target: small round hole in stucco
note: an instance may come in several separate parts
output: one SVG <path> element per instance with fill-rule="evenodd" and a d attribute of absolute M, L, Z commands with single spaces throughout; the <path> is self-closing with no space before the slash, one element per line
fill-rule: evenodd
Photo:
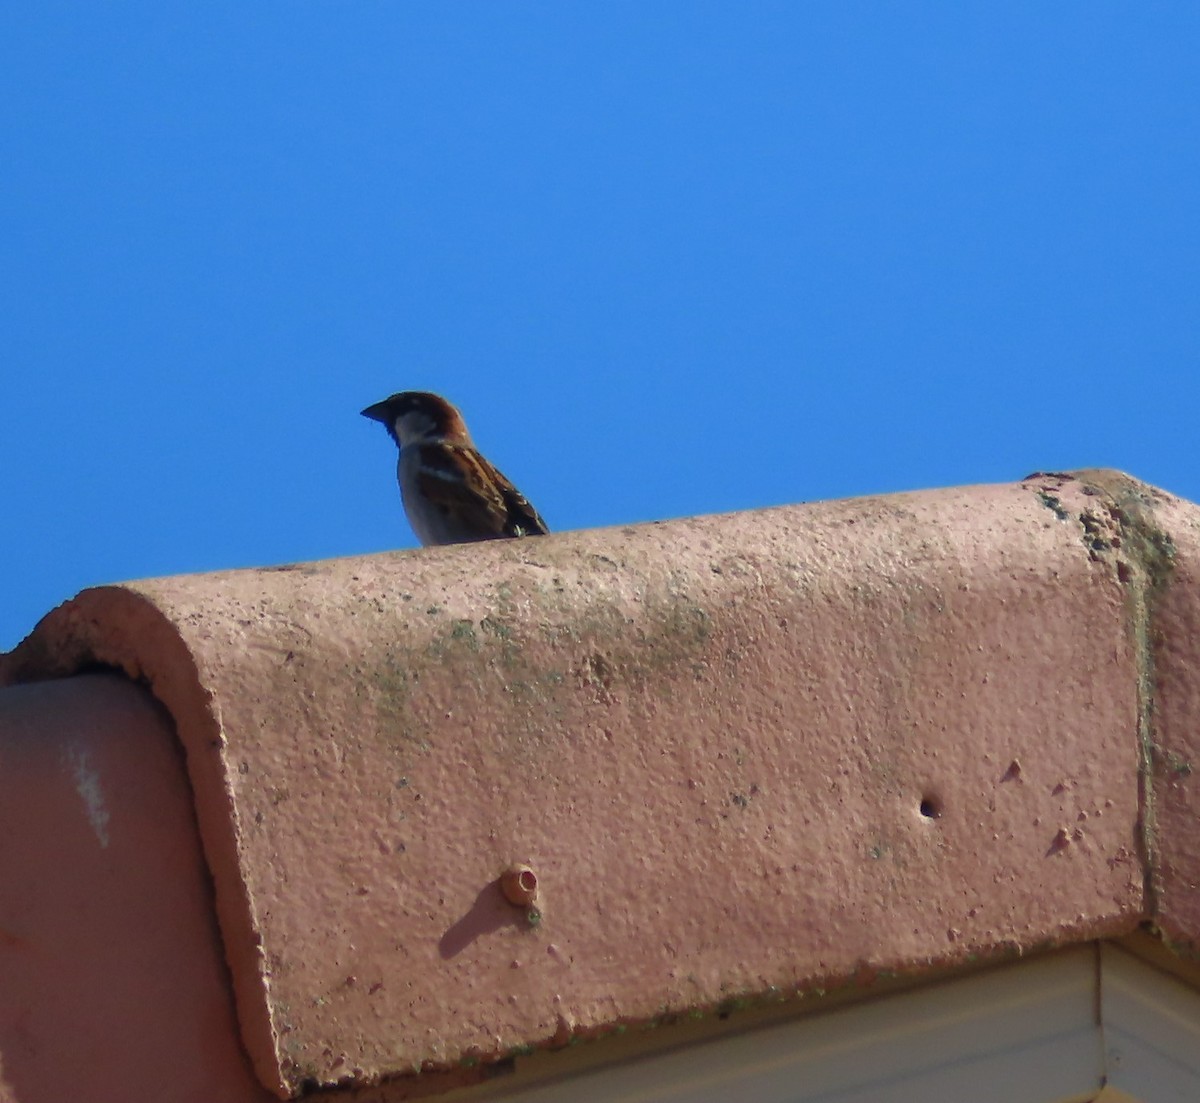
<path fill-rule="evenodd" d="M 940 800 L 935 796 L 931 795 L 927 795 L 920 800 L 919 809 L 921 816 L 927 819 L 936 819 L 940 817 L 942 810 Z"/>

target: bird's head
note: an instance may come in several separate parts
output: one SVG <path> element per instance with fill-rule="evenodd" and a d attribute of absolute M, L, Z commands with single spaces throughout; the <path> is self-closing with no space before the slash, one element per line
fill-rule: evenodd
<path fill-rule="evenodd" d="M 430 392 L 408 391 L 395 394 L 364 409 L 361 415 L 383 423 L 399 448 L 414 444 L 448 440 L 457 443 L 470 443 L 470 437 L 462 417 L 456 408 L 443 398 Z"/>

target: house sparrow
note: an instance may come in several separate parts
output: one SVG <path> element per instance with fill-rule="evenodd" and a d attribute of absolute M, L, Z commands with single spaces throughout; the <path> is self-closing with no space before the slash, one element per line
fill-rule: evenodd
<path fill-rule="evenodd" d="M 423 546 L 545 534 L 549 529 L 530 503 L 476 448 L 459 411 L 442 397 L 428 392 L 409 391 L 396 394 L 363 410 L 361 415 L 383 423 L 400 450 L 397 473 L 402 500 L 410 525 Z"/>

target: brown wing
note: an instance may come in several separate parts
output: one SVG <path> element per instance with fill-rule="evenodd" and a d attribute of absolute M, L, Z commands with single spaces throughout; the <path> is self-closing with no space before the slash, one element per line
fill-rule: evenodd
<path fill-rule="evenodd" d="M 544 535 L 549 532 L 548 526 L 525 496 L 518 491 L 506 477 L 487 461 L 480 458 L 481 462 L 487 465 L 494 477 L 494 485 L 498 485 L 507 510 L 505 533 L 510 536 Z"/>
<path fill-rule="evenodd" d="M 421 472 L 417 479 L 420 492 L 430 504 L 442 510 L 462 533 L 462 538 L 479 540 L 547 533 L 548 529 L 533 507 L 500 472 L 472 447 L 453 447 L 453 456 L 445 445 L 439 448 L 423 447 L 421 451 Z"/>

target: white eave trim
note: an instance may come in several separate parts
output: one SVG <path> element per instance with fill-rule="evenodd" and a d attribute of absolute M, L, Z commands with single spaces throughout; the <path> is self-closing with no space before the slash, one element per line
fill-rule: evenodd
<path fill-rule="evenodd" d="M 481 1086 L 454 1098 L 504 1100 L 508 1103 L 844 1103 L 1162 1103 L 1200 1102 L 1200 992 L 1111 944 L 1091 944 L 1077 948 L 731 1036 L 661 1052 L 525 1088 L 520 1070 L 512 1081 Z M 552 1057 L 534 1059 L 544 1074 Z"/>

